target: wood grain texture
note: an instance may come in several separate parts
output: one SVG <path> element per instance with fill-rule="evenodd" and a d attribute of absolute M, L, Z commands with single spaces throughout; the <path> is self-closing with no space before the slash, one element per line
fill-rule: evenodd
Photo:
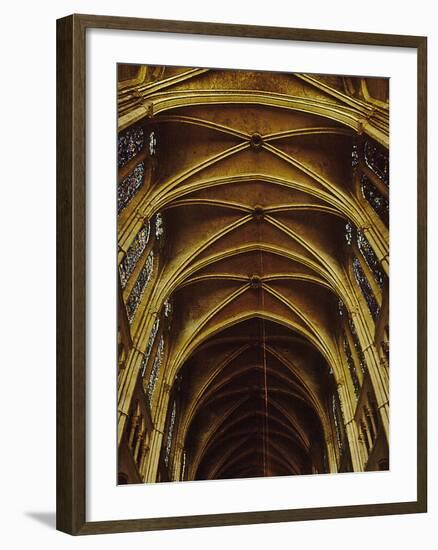
<path fill-rule="evenodd" d="M 313 41 L 331 43 L 356 44 L 405 47 L 418 47 L 424 37 L 415 36 L 357 32 L 276 27 L 216 23 L 212 22 L 196 22 L 109 16 L 81 15 L 75 14 L 74 17 L 85 27 L 127 30 L 180 33 L 238 37 L 276 39 L 302 41 Z"/>
<path fill-rule="evenodd" d="M 417 105 L 417 220 L 418 227 L 417 242 L 417 380 L 417 496 L 419 511 L 426 512 L 427 508 L 427 373 L 427 38 L 422 38 L 418 46 L 417 63 L 417 90 L 418 94 Z"/>
<path fill-rule="evenodd" d="M 85 306 L 85 234 L 85 84 L 84 41 L 75 17 L 70 17 L 57 22 L 57 199 L 57 529 L 76 534 L 85 522 Z"/>
<path fill-rule="evenodd" d="M 57 21 L 57 529 L 73 535 L 264 523 L 425 512 L 427 508 L 427 366 L 427 274 L 427 42 L 425 37 L 239 25 L 85 15 L 73 15 Z M 237 37 L 294 40 L 417 48 L 418 57 L 418 349 L 418 464 L 418 498 L 413 502 L 224 514 L 95 522 L 86 522 L 85 418 L 86 366 L 85 355 L 86 271 L 85 126 L 85 32 L 87 28 L 99 28 L 182 33 Z"/>

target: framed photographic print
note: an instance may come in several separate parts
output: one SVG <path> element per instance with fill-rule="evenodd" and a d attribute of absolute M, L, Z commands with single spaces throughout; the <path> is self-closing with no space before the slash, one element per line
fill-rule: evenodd
<path fill-rule="evenodd" d="M 57 527 L 70 535 L 425 512 L 427 498 L 426 391 L 426 38 L 420 37 L 75 15 L 58 20 L 57 159 L 58 318 L 57 383 Z"/>

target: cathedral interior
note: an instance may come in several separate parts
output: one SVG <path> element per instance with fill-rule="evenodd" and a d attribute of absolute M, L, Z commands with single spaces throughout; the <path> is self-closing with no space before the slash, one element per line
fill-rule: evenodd
<path fill-rule="evenodd" d="M 388 470 L 389 457 L 389 80 L 377 78 L 118 64 L 118 172 L 117 195 L 118 235 L 117 266 L 118 278 L 118 484 L 124 484 Z"/>

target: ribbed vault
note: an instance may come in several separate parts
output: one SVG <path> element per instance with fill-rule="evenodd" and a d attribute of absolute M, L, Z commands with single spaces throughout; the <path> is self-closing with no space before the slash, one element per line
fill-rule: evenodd
<path fill-rule="evenodd" d="M 121 199 L 118 224 L 119 263 L 124 269 L 119 291 L 119 463 L 123 482 L 294 475 L 377 468 L 378 460 L 387 459 L 388 366 L 381 351 L 387 343 L 388 229 L 375 207 L 364 196 L 360 176 L 367 175 L 386 199 L 388 190 L 377 173 L 388 143 L 388 110 L 385 80 L 367 84 L 364 79 L 238 71 L 121 66 L 119 90 L 119 124 L 121 132 L 139 132 L 150 140 L 119 168 L 119 197 L 139 162 L 143 163 L 141 184 L 135 193 Z M 364 153 L 366 138 L 381 155 L 373 164 L 356 159 Z M 375 303 L 374 311 L 357 279 L 357 258 Z M 362 254 L 363 242 L 349 244 L 347 226 L 366 238 L 370 256 Z M 368 421 L 374 440 L 366 443 Z M 351 357 L 345 352 L 346 337 Z M 369 462 L 373 449 L 377 458 Z M 377 264 L 370 265 L 373 253 Z"/>

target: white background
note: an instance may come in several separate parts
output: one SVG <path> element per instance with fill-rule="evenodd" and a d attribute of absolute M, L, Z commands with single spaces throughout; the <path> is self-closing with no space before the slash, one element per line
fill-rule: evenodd
<path fill-rule="evenodd" d="M 437 498 L 435 488 L 437 477 L 435 468 L 430 471 L 431 495 L 428 515 L 374 518 L 147 533 L 75 539 L 54 531 L 55 463 L 55 106 L 55 18 L 74 12 L 228 22 L 429 35 L 430 98 L 437 97 L 436 40 L 438 33 L 431 2 L 417 0 L 414 11 L 402 10 L 398 2 L 367 1 L 362 10 L 357 3 L 316 1 L 300 5 L 280 1 L 250 2 L 223 1 L 212 6 L 189 0 L 180 3 L 163 0 L 156 3 L 106 1 L 104 7 L 99 1 L 61 2 L 49 4 L 20 2 L 10 3 L 2 13 L 2 157 L 3 161 L 1 235 L 3 239 L 2 300 L 2 455 L 2 527 L 0 539 L 6 548 L 41 547 L 58 549 L 75 545 L 85 549 L 104 544 L 109 548 L 118 548 L 122 545 L 148 544 L 158 548 L 219 548 L 242 545 L 254 548 L 304 546 L 308 548 L 328 547 L 361 549 L 370 547 L 433 548 L 436 544 Z M 438 406 L 431 394 L 437 383 L 436 353 L 430 348 L 430 419 L 438 415 Z M 437 432 L 430 430 L 430 464 L 438 464 Z M 430 327 L 436 327 L 436 290 L 430 286 Z M 429 242 L 437 242 L 437 216 L 431 216 Z M 435 128 L 430 124 L 430 159 L 438 146 Z M 437 264 L 430 247 L 430 281 L 437 280 Z M 429 202 L 431 212 L 436 211 L 437 192 L 431 184 Z M 430 121 L 436 123 L 436 106 L 430 103 Z M 430 165 L 429 182 L 437 180 L 436 170 Z"/>

